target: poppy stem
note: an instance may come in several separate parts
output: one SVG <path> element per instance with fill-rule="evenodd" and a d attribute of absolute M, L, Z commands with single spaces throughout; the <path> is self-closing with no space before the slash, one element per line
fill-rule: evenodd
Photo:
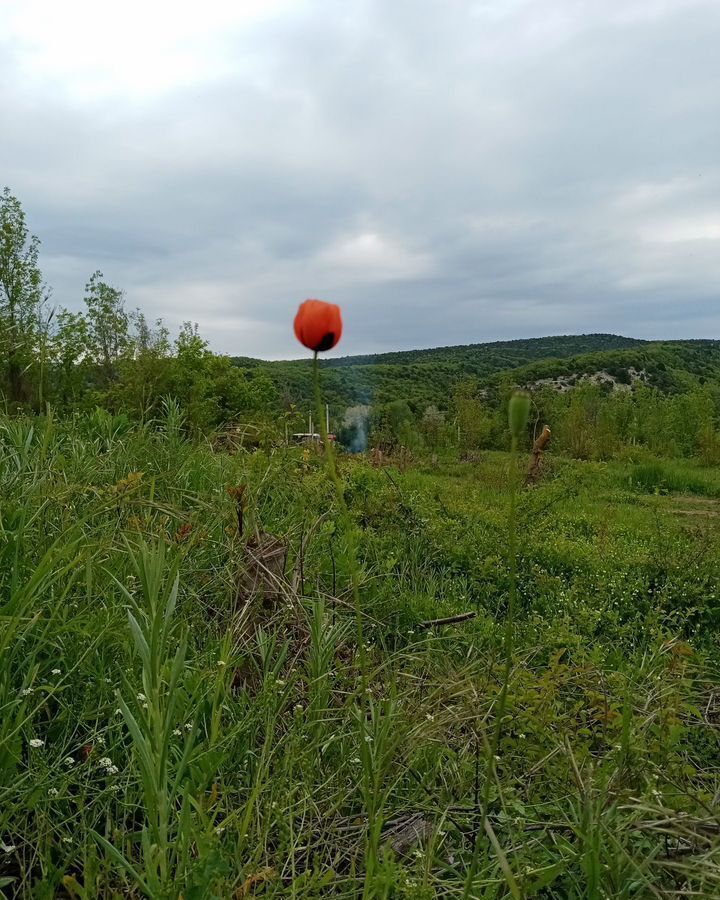
<path fill-rule="evenodd" d="M 361 690 L 361 707 L 364 713 L 364 705 L 368 685 L 366 655 L 364 640 L 362 611 L 360 602 L 358 553 L 355 532 L 345 498 L 344 488 L 337 470 L 333 442 L 328 439 L 327 425 L 322 406 L 318 352 L 315 351 L 313 359 L 313 372 L 316 410 L 325 455 L 327 471 L 334 488 L 347 550 L 346 559 L 350 575 L 356 622 L 356 635 L 358 648 Z M 364 731 L 364 714 L 362 717 Z"/>
<path fill-rule="evenodd" d="M 350 576 L 355 615 L 359 676 L 359 697 L 356 693 L 356 713 L 358 729 L 358 755 L 361 763 L 363 800 L 367 822 L 367 831 L 365 857 L 365 883 L 363 898 L 374 896 L 373 885 L 379 858 L 379 843 L 382 824 L 382 802 L 379 798 L 377 764 L 372 747 L 379 714 L 374 713 L 372 698 L 370 694 L 366 646 L 364 640 L 363 617 L 360 599 L 360 572 L 356 531 L 346 502 L 343 484 L 339 476 L 335 459 L 333 442 L 328 439 L 328 429 L 322 406 L 318 352 L 314 351 L 313 363 L 316 412 L 324 448 L 327 470 L 335 491 L 340 523 L 344 535 L 346 551 L 345 559 Z"/>

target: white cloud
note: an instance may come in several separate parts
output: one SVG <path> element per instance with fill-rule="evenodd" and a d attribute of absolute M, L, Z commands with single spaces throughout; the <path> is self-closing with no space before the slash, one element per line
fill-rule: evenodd
<path fill-rule="evenodd" d="M 3 10 L 5 39 L 12 44 L 21 72 L 36 85 L 53 84 L 77 100 L 98 100 L 105 96 L 144 98 L 150 95 L 215 79 L 242 68 L 243 59 L 234 57 L 228 35 L 253 26 L 287 9 L 291 0 L 206 0 L 202 4 L 189 0 L 125 0 L 121 3 L 98 2 L 94 0 L 5 0 Z"/>
<path fill-rule="evenodd" d="M 681 217 L 656 221 L 645 226 L 642 233 L 642 237 L 645 241 L 666 244 L 711 241 L 720 242 L 720 211 L 715 214 L 694 216 L 689 218 Z M 720 251 L 720 245 L 716 248 Z"/>
<path fill-rule="evenodd" d="M 25 206 L 31 228 L 43 241 L 41 261 L 58 302 L 78 307 L 87 278 L 97 267 L 151 316 L 196 320 L 218 351 L 288 356 L 296 351 L 289 323 L 298 301 L 312 295 L 341 302 L 347 322 L 341 352 L 475 341 L 557 331 L 622 331 L 649 336 L 711 332 L 719 280 L 720 140 L 720 6 L 713 0 L 446 0 L 356 0 L 254 0 L 245 2 L 138 0 L 112 5 L 84 0 L 0 0 L 0 122 L 9 123 L 0 142 L 0 173 Z"/>
<path fill-rule="evenodd" d="M 400 242 L 373 232 L 365 232 L 349 237 L 342 237 L 316 255 L 316 265 L 323 269 L 328 269 L 331 273 L 364 281 L 391 281 L 399 279 L 417 279 L 432 273 L 432 260 L 429 254 L 414 251 L 403 246 Z"/>

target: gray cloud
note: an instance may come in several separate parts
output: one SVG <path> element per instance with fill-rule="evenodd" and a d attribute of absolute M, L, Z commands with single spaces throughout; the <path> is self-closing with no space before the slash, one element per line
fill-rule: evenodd
<path fill-rule="evenodd" d="M 128 303 L 175 323 L 195 319 L 217 351 L 274 356 L 296 355 L 289 323 L 297 302 L 310 295 L 342 303 L 347 324 L 342 353 L 599 330 L 649 337 L 708 336 L 720 328 L 720 7 L 712 0 L 631 0 L 601 4 L 568 0 L 402 0 L 333 4 L 297 1 L 252 21 L 205 29 L 197 44 L 208 54 L 183 70 L 153 72 L 162 85 L 140 91 L 127 64 L 116 82 L 102 69 L 96 91 L 91 72 L 55 74 L 47 58 L 29 51 L 17 25 L 0 45 L 0 116 L 9 126 L 0 142 L 0 177 L 23 200 L 33 230 L 43 239 L 43 268 L 59 302 L 77 308 L 87 276 L 97 268 L 127 291 Z M 87 40 L 106 40 L 119 65 L 134 48 L 112 44 L 112 34 L 87 34 Z"/>

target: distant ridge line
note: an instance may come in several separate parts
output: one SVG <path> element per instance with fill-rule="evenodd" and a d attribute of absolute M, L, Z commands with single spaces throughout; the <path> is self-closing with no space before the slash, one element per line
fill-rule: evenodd
<path fill-rule="evenodd" d="M 602 341 L 607 343 L 607 349 L 626 349 L 654 343 L 669 343 L 602 332 L 588 332 L 579 334 L 549 335 L 537 337 L 528 337 L 463 344 L 443 345 L 432 347 L 385 351 L 366 354 L 355 354 L 324 358 L 323 362 L 326 367 L 337 367 L 351 365 L 370 365 L 399 362 L 413 362 L 412 358 L 453 354 L 462 351 L 495 351 L 505 349 L 529 349 L 547 344 L 561 342 L 574 344 L 572 350 L 573 354 L 584 350 L 576 350 L 579 342 L 587 342 L 587 352 L 598 350 L 598 342 Z M 240 365 L 302 363 L 303 359 L 289 359 L 267 360 L 256 357 L 237 356 L 232 358 Z"/>

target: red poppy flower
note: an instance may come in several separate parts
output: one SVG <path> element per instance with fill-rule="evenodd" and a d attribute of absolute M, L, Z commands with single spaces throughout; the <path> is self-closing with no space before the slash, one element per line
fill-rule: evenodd
<path fill-rule="evenodd" d="M 342 320 L 339 306 L 316 299 L 309 299 L 301 304 L 294 321 L 294 329 L 297 339 L 305 346 L 315 352 L 327 351 L 333 347 L 339 342 L 342 332 Z"/>

